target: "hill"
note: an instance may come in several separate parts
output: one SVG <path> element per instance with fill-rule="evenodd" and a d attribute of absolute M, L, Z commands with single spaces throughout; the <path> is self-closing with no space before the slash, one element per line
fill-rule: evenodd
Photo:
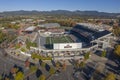
<path fill-rule="evenodd" d="M 46 15 L 51 16 L 58 15 L 73 16 L 85 16 L 92 17 L 90 16 L 95 17 L 99 17 L 103 18 L 101 17 L 112 18 L 117 18 L 120 14 L 120 13 L 109 13 L 105 12 L 91 11 L 83 11 L 77 10 L 75 11 L 61 10 L 45 11 L 34 11 L 36 10 L 32 11 L 27 11 L 21 10 L 19 11 L 12 11 L 2 12 L 1 11 L 0 16 L 18 16 L 23 15 L 21 16 L 26 15 L 26 16 L 29 15 L 37 15 L 35 16 L 39 15 L 37 16 L 42 15 Z"/>

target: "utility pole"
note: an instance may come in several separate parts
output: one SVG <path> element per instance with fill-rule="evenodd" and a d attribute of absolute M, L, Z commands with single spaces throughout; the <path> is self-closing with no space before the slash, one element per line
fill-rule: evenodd
<path fill-rule="evenodd" d="M 6 62 L 4 65 L 4 72 L 3 76 L 5 77 L 6 67 Z"/>
<path fill-rule="evenodd" d="M 38 32 L 39 44 L 38 43 L 39 47 L 38 48 L 40 54 L 40 36 L 39 32 Z"/>

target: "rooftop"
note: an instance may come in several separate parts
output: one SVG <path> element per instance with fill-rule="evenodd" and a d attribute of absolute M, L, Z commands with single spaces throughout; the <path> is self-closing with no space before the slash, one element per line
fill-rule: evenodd
<path fill-rule="evenodd" d="M 34 26 L 33 26 L 26 28 L 25 31 L 34 31 L 36 27 Z"/>
<path fill-rule="evenodd" d="M 49 28 L 61 27 L 60 26 L 58 23 L 45 23 L 47 24 L 43 24 L 42 27 Z"/>

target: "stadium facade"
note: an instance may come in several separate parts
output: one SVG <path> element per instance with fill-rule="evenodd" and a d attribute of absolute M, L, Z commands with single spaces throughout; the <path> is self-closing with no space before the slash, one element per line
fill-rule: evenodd
<path fill-rule="evenodd" d="M 53 49 L 58 49 L 59 50 L 64 49 L 68 50 L 69 49 L 81 49 L 82 47 L 82 43 L 56 43 L 54 44 L 53 45 Z"/>

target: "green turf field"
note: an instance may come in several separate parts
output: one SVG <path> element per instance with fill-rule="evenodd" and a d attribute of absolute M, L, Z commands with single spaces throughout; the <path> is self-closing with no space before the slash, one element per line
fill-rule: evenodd
<path fill-rule="evenodd" d="M 59 43 L 72 43 L 74 41 L 68 36 L 62 36 L 60 37 L 47 37 L 46 40 L 46 44 L 50 44 Z"/>

